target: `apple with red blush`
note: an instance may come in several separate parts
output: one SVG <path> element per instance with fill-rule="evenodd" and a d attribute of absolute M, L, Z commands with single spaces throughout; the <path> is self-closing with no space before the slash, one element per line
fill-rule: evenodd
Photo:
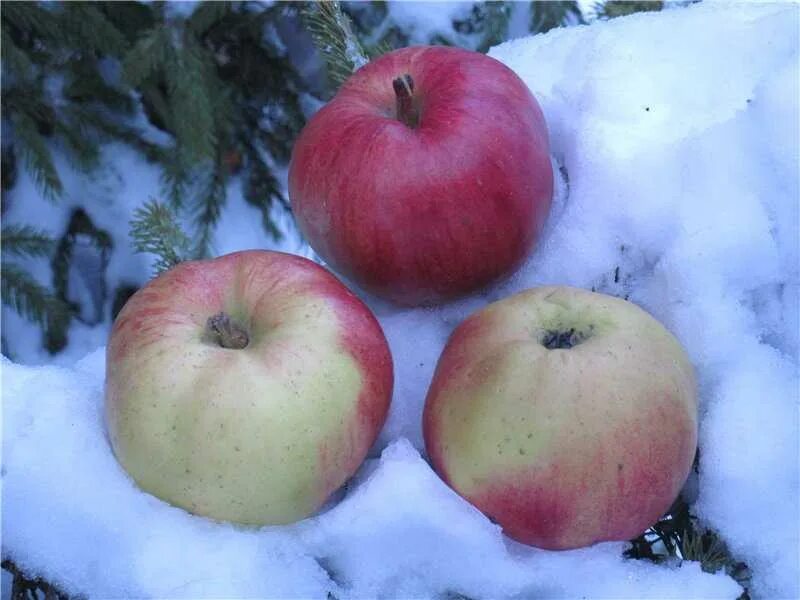
<path fill-rule="evenodd" d="M 198 515 L 252 525 L 285 524 L 312 515 L 358 468 L 384 423 L 390 403 L 393 380 L 392 360 L 383 331 L 369 309 L 327 270 L 299 256 L 267 251 L 244 251 L 210 260 L 183 262 L 151 281 L 130 298 L 114 323 L 107 351 L 105 414 L 111 444 L 118 461 L 143 490 Z"/>
<path fill-rule="evenodd" d="M 289 172 L 289 197 L 298 226 L 314 250 L 338 272 L 374 294 L 403 305 L 431 305 L 479 290 L 513 273 L 527 257 L 539 235 L 551 204 L 553 181 L 547 129 L 540 107 L 523 81 L 501 62 L 482 54 L 454 47 L 408 47 L 390 52 L 360 68 L 343 85 L 334 98 L 310 119 L 294 146 Z"/>
<path fill-rule="evenodd" d="M 525 291 L 492 304 L 469 317 L 452 334 L 438 362 L 426 400 L 423 420 L 425 445 L 434 468 L 454 490 L 502 526 L 505 533 L 517 541 L 547 549 L 570 549 L 610 540 L 627 540 L 637 536 L 666 512 L 679 493 L 691 469 L 697 444 L 697 404 L 694 371 L 681 345 L 656 319 L 629 301 L 569 287 L 544 287 Z"/>

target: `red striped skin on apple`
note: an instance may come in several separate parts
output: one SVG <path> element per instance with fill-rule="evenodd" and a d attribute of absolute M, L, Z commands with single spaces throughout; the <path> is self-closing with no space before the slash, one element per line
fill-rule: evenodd
<path fill-rule="evenodd" d="M 553 185 L 547 128 L 539 105 L 520 78 L 502 63 L 479 53 L 447 47 L 412 47 L 393 51 L 365 65 L 349 78 L 331 101 L 310 119 L 294 146 L 289 173 L 289 194 L 297 224 L 314 249 L 337 271 L 373 293 L 403 305 L 431 305 L 469 293 L 511 274 L 523 263 L 537 239 L 551 205 Z M 404 102 L 392 85 L 409 74 L 414 96 Z M 407 120 L 404 111 L 413 111 Z"/>
<path fill-rule="evenodd" d="M 423 419 L 425 446 L 435 470 L 458 493 L 503 527 L 505 533 L 517 541 L 547 549 L 571 549 L 602 542 L 635 538 L 667 511 L 677 496 L 691 468 L 697 444 L 697 405 L 694 372 L 681 345 L 659 322 L 631 302 L 569 287 L 545 287 L 525 291 L 490 305 L 468 318 L 455 330 L 441 355 L 426 400 Z"/>
<path fill-rule="evenodd" d="M 270 251 L 244 251 L 209 260 L 182 263 L 152 280 L 128 301 L 114 324 L 107 350 L 105 414 L 111 444 L 118 461 L 143 490 L 195 514 L 251 525 L 290 523 L 313 514 L 358 468 L 382 427 L 388 411 L 393 383 L 392 360 L 384 334 L 370 310 L 327 270 L 302 257 Z M 235 331 L 245 335 L 228 346 L 208 320 L 224 312 Z"/>

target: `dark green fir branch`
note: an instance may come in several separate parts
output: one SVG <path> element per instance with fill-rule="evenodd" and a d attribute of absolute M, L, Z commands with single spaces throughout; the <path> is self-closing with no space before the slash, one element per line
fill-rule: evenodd
<path fill-rule="evenodd" d="M 41 598 L 45 600 L 70 600 L 70 597 L 55 586 L 40 578 L 29 578 L 15 563 L 8 559 L 2 560 L 2 568 L 10 574 L 11 578 L 11 583 L 9 595 L 9 600 L 38 600 Z"/>
<path fill-rule="evenodd" d="M 625 16 L 639 12 L 646 12 L 659 11 L 663 9 L 663 1 L 659 0 L 610 0 L 603 2 L 596 2 L 594 5 L 594 12 L 598 19 L 610 19 L 618 17 Z"/>
<path fill-rule="evenodd" d="M 563 26 L 571 23 L 583 23 L 584 21 L 582 13 L 576 0 L 554 0 L 550 1 L 535 1 L 531 2 L 531 12 L 530 31 L 536 33 L 543 33 L 555 28 Z"/>
<path fill-rule="evenodd" d="M 686 560 L 699 562 L 703 572 L 714 573 L 723 570 L 745 589 L 739 600 L 749 600 L 750 571 L 746 564 L 736 559 L 720 536 L 712 530 L 699 527 L 696 518 L 690 512 L 689 506 L 680 496 L 667 513 L 642 535 L 631 541 L 631 545 L 624 553 L 626 558 L 643 559 L 659 563 L 671 560 Z"/>
<path fill-rule="evenodd" d="M 164 148 L 147 140 L 138 128 L 128 124 L 122 119 L 116 118 L 114 114 L 104 111 L 100 111 L 81 103 L 73 103 L 64 107 L 62 112 L 65 122 L 83 137 L 86 143 L 112 142 L 116 141 L 125 143 L 142 153 L 149 162 L 161 162 L 163 157 L 166 153 Z"/>
<path fill-rule="evenodd" d="M 4 225 L 0 234 L 0 246 L 2 250 L 3 257 L 14 256 L 25 256 L 30 257 L 47 256 L 52 252 L 55 242 L 47 233 L 27 225 Z"/>
<path fill-rule="evenodd" d="M 18 47 L 9 31 L 9 28 L 4 22 L 1 29 L 2 36 L 0 42 L 0 58 L 4 67 L 17 78 L 29 78 L 35 74 L 34 65 L 28 56 L 22 49 Z"/>
<path fill-rule="evenodd" d="M 67 40 L 60 23 L 58 12 L 38 2 L 30 1 L 26 2 L 4 2 L 2 8 L 2 21 L 12 26 L 16 31 L 29 33 L 37 38 L 61 45 L 65 44 Z"/>
<path fill-rule="evenodd" d="M 166 195 L 169 201 L 169 205 L 177 211 L 184 207 L 185 199 L 189 194 L 189 183 L 192 171 L 191 166 L 181 152 L 177 151 L 168 151 L 161 154 L 161 163 L 162 167 L 161 180 L 163 191 Z"/>
<path fill-rule="evenodd" d="M 63 194 L 63 185 L 53 162 L 52 157 L 44 137 L 40 132 L 35 121 L 25 113 L 17 112 L 10 115 L 15 146 L 16 150 L 23 159 L 25 165 L 43 196 L 50 200 L 55 200 Z"/>
<path fill-rule="evenodd" d="M 51 329 L 55 325 L 69 320 L 68 307 L 50 293 L 48 289 L 33 279 L 29 273 L 17 265 L 3 260 L 1 281 L 2 291 L 2 302 L 28 319 L 39 324 L 45 330 Z"/>
<path fill-rule="evenodd" d="M 88 2 L 65 2 L 59 6 L 59 16 L 60 34 L 64 39 L 66 45 L 77 48 L 81 48 L 84 52 L 91 50 L 105 56 L 121 57 L 127 49 L 128 43 L 124 35 L 106 16 L 100 8 L 100 3 Z"/>
<path fill-rule="evenodd" d="M 202 36 L 213 26 L 218 22 L 226 17 L 231 11 L 231 2 L 225 1 L 209 1 L 199 3 L 197 7 L 190 16 L 187 22 L 187 27 L 191 33 L 197 36 Z"/>
<path fill-rule="evenodd" d="M 155 265 L 156 274 L 166 270 L 177 264 L 193 257 L 191 253 L 191 241 L 179 224 L 177 216 L 166 204 L 151 200 L 134 212 L 130 233 L 135 248 L 138 252 L 154 254 L 157 258 Z"/>
<path fill-rule="evenodd" d="M 171 36 L 169 26 L 165 23 L 156 26 L 144 32 L 125 56 L 122 63 L 124 78 L 129 85 L 137 87 L 156 74 L 158 70 L 165 64 L 171 53 Z"/>
<path fill-rule="evenodd" d="M 224 165 L 218 160 L 214 165 L 208 166 L 206 179 L 197 200 L 196 216 L 195 220 L 198 230 L 198 235 L 195 253 L 199 256 L 209 256 L 211 252 L 211 244 L 215 227 L 220 219 L 226 198 L 226 191 L 227 177 Z"/>
<path fill-rule="evenodd" d="M 279 183 L 256 150 L 252 147 L 248 153 L 249 169 L 243 192 L 245 200 L 260 211 L 262 218 L 262 224 L 266 232 L 276 240 L 281 239 L 281 233 L 274 223 L 272 217 L 273 207 L 277 204 L 288 210 L 288 206 Z"/>
<path fill-rule="evenodd" d="M 96 103 L 119 116 L 133 116 L 135 108 L 135 103 L 129 89 L 116 84 L 109 83 L 98 70 L 96 61 L 81 55 L 73 57 L 66 66 L 67 78 L 63 91 L 64 97 L 69 101 L 70 105 L 78 104 L 83 105 Z"/>
<path fill-rule="evenodd" d="M 480 40 L 475 49 L 480 52 L 486 52 L 491 47 L 507 40 L 508 28 L 512 7 L 511 2 L 504 1 L 479 2 L 473 6 L 472 11 L 468 18 L 454 22 L 453 25 L 456 32 L 467 35 L 478 36 Z"/>
<path fill-rule="evenodd" d="M 97 137 L 82 127 L 82 124 L 65 119 L 60 119 L 55 122 L 55 131 L 64 142 L 64 147 L 66 154 L 74 168 L 87 172 L 97 167 L 100 161 L 100 150 Z"/>
<path fill-rule="evenodd" d="M 217 135 L 211 87 L 215 78 L 215 67 L 212 56 L 189 37 L 181 48 L 174 48 L 164 70 L 171 105 L 170 125 L 183 151 L 192 162 L 215 157 L 217 142 Z"/>
<path fill-rule="evenodd" d="M 709 532 L 691 530 L 683 533 L 680 548 L 680 554 L 684 560 L 700 562 L 703 570 L 707 572 L 714 573 L 724 568 L 728 562 L 729 553 L 726 546 L 719 537 Z"/>
<path fill-rule="evenodd" d="M 352 24 L 349 18 L 342 10 L 338 1 L 313 1 L 303 12 L 303 18 L 318 50 L 323 57 L 327 66 L 328 76 L 331 82 L 336 88 L 356 70 L 368 62 L 369 58 L 360 41 L 354 32 Z"/>

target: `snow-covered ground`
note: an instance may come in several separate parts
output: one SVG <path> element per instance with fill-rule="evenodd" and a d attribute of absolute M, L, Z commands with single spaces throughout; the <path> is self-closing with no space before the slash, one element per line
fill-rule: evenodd
<path fill-rule="evenodd" d="M 42 576 L 71 594 L 94 597 L 400 597 L 407 598 L 478 597 L 613 598 L 735 598 L 742 590 L 726 574 L 704 574 L 697 563 L 659 565 L 622 558 L 625 543 L 608 543 L 577 551 L 550 552 L 524 547 L 503 537 L 499 529 L 445 486 L 421 457 L 420 411 L 433 367 L 450 331 L 470 312 L 497 298 L 537 284 L 569 284 L 629 297 L 663 321 L 685 345 L 699 375 L 701 412 L 699 497 L 693 509 L 753 571 L 752 592 L 763 599 L 800 597 L 798 561 L 798 211 L 800 157 L 798 5 L 707 5 L 625 18 L 509 42 L 490 51 L 519 74 L 539 99 L 550 127 L 553 156 L 565 174 L 542 244 L 515 278 L 481 295 L 434 310 L 399 310 L 372 301 L 392 347 L 397 377 L 392 411 L 374 453 L 347 492 L 320 515 L 291 526 L 248 530 L 195 517 L 139 491 L 115 462 L 104 434 L 102 412 L 105 325 L 73 331 L 73 342 L 58 366 L 25 366 L 3 362 L 2 552 L 31 574 Z M 96 177 L 67 176 L 68 200 L 80 205 L 86 194 L 102 195 L 110 208 L 93 219 L 123 237 L 133 208 L 157 192 L 157 175 L 130 153 L 114 147 L 112 172 Z M 234 197 L 218 233 L 218 251 L 268 246 L 256 213 Z M 22 362 L 46 361 L 26 336 L 33 331 L 4 309 L 4 331 Z M 147 276 L 150 261 L 123 248 L 112 259 L 108 278 L 142 282 Z M 12 206 L 7 223 L 41 212 L 36 224 L 58 233 L 65 217 L 19 191 L 27 204 Z M 304 252 L 297 239 L 288 237 L 282 248 Z"/>

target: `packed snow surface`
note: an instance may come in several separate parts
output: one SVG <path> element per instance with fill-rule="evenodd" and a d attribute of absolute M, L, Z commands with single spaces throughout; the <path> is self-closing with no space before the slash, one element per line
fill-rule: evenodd
<path fill-rule="evenodd" d="M 114 459 L 105 436 L 102 409 L 104 350 L 100 347 L 72 366 L 25 366 L 3 362 L 2 552 L 32 575 L 44 577 L 71 594 L 94 597 L 419 597 L 622 598 L 736 598 L 742 588 L 725 574 L 706 574 L 693 562 L 659 565 L 622 558 L 625 543 L 609 543 L 571 552 L 547 552 L 518 545 L 441 482 L 423 458 L 419 415 L 434 365 L 450 331 L 471 312 L 496 299 L 539 284 L 568 284 L 628 297 L 654 314 L 683 342 L 697 370 L 700 387 L 700 478 L 694 512 L 725 539 L 734 555 L 753 569 L 752 594 L 763 598 L 798 597 L 798 148 L 798 7 L 794 5 L 709 5 L 615 20 L 505 43 L 490 52 L 518 73 L 539 100 L 550 128 L 553 157 L 562 179 L 551 217 L 537 252 L 513 279 L 480 295 L 438 309 L 400 310 L 369 299 L 385 329 L 395 358 L 396 382 L 392 411 L 376 448 L 347 491 L 321 514 L 292 526 L 246 529 L 193 516 L 138 490 Z M 256 227 L 259 218 L 239 205 L 218 230 L 217 248 L 225 252 L 265 244 Z M 116 178 L 105 182 L 119 198 L 157 185 L 152 171 L 122 152 Z M 142 278 L 147 261 L 123 252 L 113 259 L 110 276 Z M 111 192 L 77 176 L 67 182 L 73 196 Z M 136 202 L 120 202 L 102 224 L 126 223 Z M 82 351 L 103 344 L 106 328 L 79 336 Z M 25 331 L 12 319 L 4 331 Z"/>

